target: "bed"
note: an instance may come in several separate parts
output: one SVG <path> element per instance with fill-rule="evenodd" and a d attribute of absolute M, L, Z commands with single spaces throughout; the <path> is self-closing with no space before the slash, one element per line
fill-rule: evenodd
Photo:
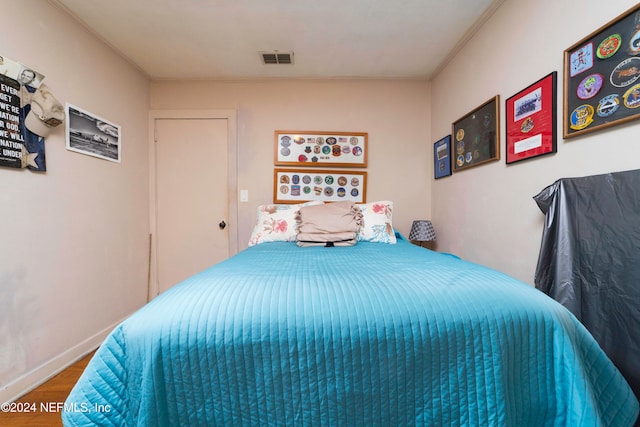
<path fill-rule="evenodd" d="M 638 402 L 626 382 L 586 330 L 564 307 L 534 288 L 494 270 L 413 245 L 393 231 L 394 243 L 361 240 L 352 246 L 300 247 L 294 241 L 272 241 L 253 245 L 225 261 L 195 275 L 162 294 L 117 326 L 97 351 L 65 403 L 62 418 L 65 426 L 514 426 L 632 426 L 638 415 Z"/>

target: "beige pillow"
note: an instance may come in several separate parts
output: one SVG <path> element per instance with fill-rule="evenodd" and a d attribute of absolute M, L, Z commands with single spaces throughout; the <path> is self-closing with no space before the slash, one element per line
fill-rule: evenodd
<path fill-rule="evenodd" d="M 346 201 L 340 202 L 328 203 L 321 205 L 301 207 L 297 216 L 298 221 L 297 228 L 298 233 L 314 233 L 318 234 L 327 233 L 350 232 L 358 232 L 362 221 L 362 214 L 361 210 L 357 208 L 353 202 Z"/>

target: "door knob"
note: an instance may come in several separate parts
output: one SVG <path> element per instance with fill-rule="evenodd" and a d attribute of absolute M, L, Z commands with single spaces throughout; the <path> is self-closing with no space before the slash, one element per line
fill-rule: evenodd
<path fill-rule="evenodd" d="M 225 229 L 226 225 L 227 225 L 224 220 L 219 223 L 219 227 L 221 230 Z"/>

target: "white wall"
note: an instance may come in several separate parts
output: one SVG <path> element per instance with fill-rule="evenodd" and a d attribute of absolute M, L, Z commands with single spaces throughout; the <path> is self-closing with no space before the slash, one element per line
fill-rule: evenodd
<path fill-rule="evenodd" d="M 95 347 L 114 324 L 145 303 L 147 286 L 148 222 L 148 155 L 147 120 L 149 100 L 149 84 L 146 78 L 49 2 L 42 0 L 19 1 L 1 0 L 0 7 L 3 18 L 0 28 L 1 55 L 29 66 L 45 75 L 45 83 L 62 103 L 69 102 L 122 126 L 122 164 L 115 163 L 65 150 L 64 125 L 58 126 L 46 140 L 47 173 L 0 168 L 0 360 L 0 402 L 9 401 Z"/>
<path fill-rule="evenodd" d="M 240 249 L 246 248 L 256 217 L 256 206 L 273 202 L 274 130 L 356 131 L 368 133 L 367 201 L 394 200 L 394 224 L 403 234 L 408 235 L 412 220 L 429 216 L 430 202 L 428 187 L 432 176 L 429 112 L 430 84 L 424 81 L 332 80 L 321 81 L 301 80 L 272 80 L 268 81 L 218 81 L 184 82 L 156 81 L 151 84 L 151 106 L 152 110 L 173 109 L 236 109 L 238 126 L 238 189 L 249 189 L 249 203 L 239 203 L 238 237 Z"/>
<path fill-rule="evenodd" d="M 531 197 L 560 178 L 591 175 L 639 168 L 640 164 L 639 123 L 634 122 L 566 140 L 562 138 L 563 51 L 636 4 L 633 0 L 622 0 L 604 3 L 598 0 L 542 0 L 535 2 L 520 0 L 507 0 L 432 82 L 432 101 L 431 118 L 432 128 L 431 139 L 435 141 L 451 133 L 451 123 L 496 95 L 501 96 L 500 161 L 475 167 L 432 182 L 432 216 L 438 232 L 438 250 L 455 253 L 469 260 L 491 266 L 532 284 L 540 245 L 544 217 Z M 541 157 L 506 166 L 504 158 L 505 133 L 504 106 L 505 100 L 552 71 L 558 71 L 558 147 L 555 155 Z"/>

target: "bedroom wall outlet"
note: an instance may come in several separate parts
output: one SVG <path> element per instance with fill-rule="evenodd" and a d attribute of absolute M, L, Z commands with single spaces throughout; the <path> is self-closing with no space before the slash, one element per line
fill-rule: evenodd
<path fill-rule="evenodd" d="M 241 190 L 240 193 L 240 202 L 248 202 L 248 190 Z"/>

